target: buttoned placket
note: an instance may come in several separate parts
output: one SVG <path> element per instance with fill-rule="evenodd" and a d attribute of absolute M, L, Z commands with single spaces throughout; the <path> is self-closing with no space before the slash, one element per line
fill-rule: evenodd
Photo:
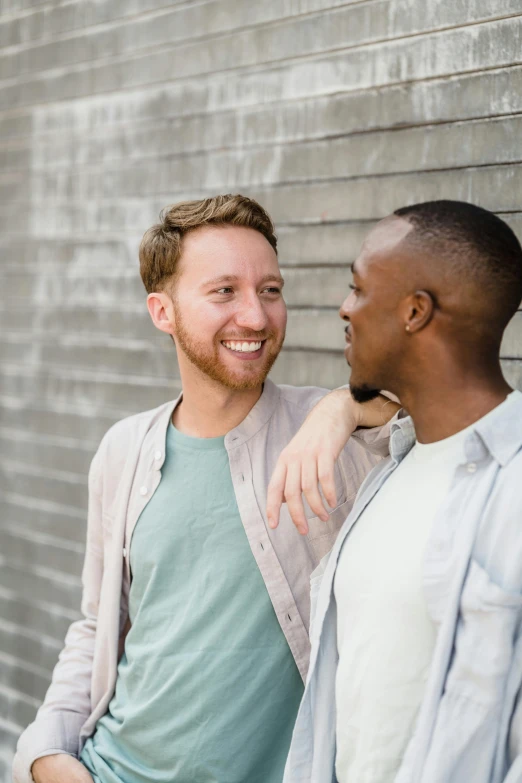
<path fill-rule="evenodd" d="M 253 554 L 260 571 L 279 622 L 302 677 L 305 678 L 308 666 L 309 652 L 309 638 L 289 586 L 269 537 L 264 521 L 257 504 L 253 487 L 250 458 L 246 444 L 235 445 L 240 438 L 230 433 L 229 441 L 225 440 L 229 457 L 230 469 L 241 519 Z"/>
<path fill-rule="evenodd" d="M 152 459 L 147 461 L 148 468 L 145 476 L 136 481 L 139 488 L 134 494 L 132 501 L 129 505 L 129 510 L 124 539 L 124 544 L 122 552 L 126 579 L 129 584 L 131 579 L 130 568 L 130 551 L 132 535 L 136 524 L 141 514 L 148 503 L 151 499 L 161 480 L 161 468 L 164 462 L 165 456 L 164 450 L 155 442 Z M 161 436 L 165 441 L 166 432 L 161 431 Z"/>

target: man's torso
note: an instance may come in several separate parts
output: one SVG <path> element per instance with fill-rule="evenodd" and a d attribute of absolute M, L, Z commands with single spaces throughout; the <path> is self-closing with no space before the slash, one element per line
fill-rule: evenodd
<path fill-rule="evenodd" d="M 131 540 L 132 582 L 129 599 L 130 629 L 118 671 L 115 695 L 105 716 L 98 723 L 94 737 L 87 742 L 81 757 L 100 783 L 194 783 L 198 781 L 280 783 L 296 714 L 303 689 L 302 681 L 274 611 L 248 543 L 235 500 L 224 438 L 206 439 L 190 438 L 169 426 L 161 484 L 139 518 Z"/>
<path fill-rule="evenodd" d="M 424 558 L 423 587 L 430 614 L 438 629 L 433 657 L 415 728 L 394 783 L 418 783 L 422 781 L 453 783 L 469 780 L 480 783 L 519 783 L 522 778 L 522 703 L 520 698 L 522 677 L 522 581 L 520 565 L 522 557 L 520 474 L 522 469 L 522 394 L 515 392 L 465 439 L 465 461 L 456 469 L 451 488 L 435 519 Z M 392 425 L 391 459 L 376 468 L 365 482 L 319 578 L 311 576 L 315 592 L 310 669 L 285 772 L 284 783 L 322 783 L 325 775 L 334 775 L 336 749 L 334 732 L 330 729 L 336 713 L 335 689 L 338 660 L 337 633 L 337 607 L 333 594 L 335 574 L 341 551 L 357 521 L 414 444 L 414 429 L 410 419 Z"/>
<path fill-rule="evenodd" d="M 456 468 L 464 460 L 464 442 L 468 432 L 462 431 L 455 436 L 433 444 L 416 444 L 363 512 L 343 545 L 335 577 L 334 590 L 338 612 L 338 637 L 339 659 L 336 684 L 337 722 L 337 747 L 336 770 L 339 783 L 386 783 L 394 779 L 411 736 L 426 682 L 436 640 L 436 626 L 430 615 L 423 588 L 423 568 L 424 554 L 436 512 L 447 496 Z"/>

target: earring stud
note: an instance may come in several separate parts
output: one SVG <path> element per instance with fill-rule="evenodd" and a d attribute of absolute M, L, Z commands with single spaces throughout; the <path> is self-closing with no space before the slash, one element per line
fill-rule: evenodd
<path fill-rule="evenodd" d="M 409 332 L 410 330 L 410 326 L 408 325 L 406 325 L 405 330 Z"/>

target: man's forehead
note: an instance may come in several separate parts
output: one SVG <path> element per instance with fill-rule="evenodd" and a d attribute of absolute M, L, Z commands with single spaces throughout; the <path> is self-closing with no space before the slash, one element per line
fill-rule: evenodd
<path fill-rule="evenodd" d="M 189 232 L 183 238 L 182 249 L 178 265 L 179 271 L 196 283 L 217 278 L 256 278 L 270 273 L 275 276 L 280 274 L 278 259 L 276 253 L 263 235 L 256 230 L 241 226 L 226 225 L 222 226 L 203 226 Z"/>
<path fill-rule="evenodd" d="M 373 258 L 388 256 L 397 248 L 398 248 L 405 238 L 413 229 L 413 225 L 408 221 L 395 215 L 391 215 L 378 223 L 370 232 L 367 236 L 363 244 L 360 256 L 361 260 L 369 261 Z"/>

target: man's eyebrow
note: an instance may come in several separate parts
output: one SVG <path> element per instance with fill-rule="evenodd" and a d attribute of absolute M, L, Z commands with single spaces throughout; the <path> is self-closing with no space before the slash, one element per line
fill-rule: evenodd
<path fill-rule="evenodd" d="M 220 283 L 231 282 L 236 282 L 239 278 L 233 275 L 222 275 L 217 277 L 207 280 L 202 283 L 202 286 L 206 286 L 215 285 Z"/>
<path fill-rule="evenodd" d="M 262 284 L 268 282 L 275 282 L 282 288 L 284 285 L 284 280 L 281 276 L 268 274 L 263 277 L 260 282 Z"/>
<path fill-rule="evenodd" d="M 201 285 L 204 287 L 215 285 L 223 283 L 237 282 L 240 278 L 234 275 L 223 275 L 206 281 Z M 284 280 L 281 276 L 268 274 L 261 279 L 260 284 L 263 284 L 270 281 L 276 282 L 282 288 L 284 284 Z"/>

